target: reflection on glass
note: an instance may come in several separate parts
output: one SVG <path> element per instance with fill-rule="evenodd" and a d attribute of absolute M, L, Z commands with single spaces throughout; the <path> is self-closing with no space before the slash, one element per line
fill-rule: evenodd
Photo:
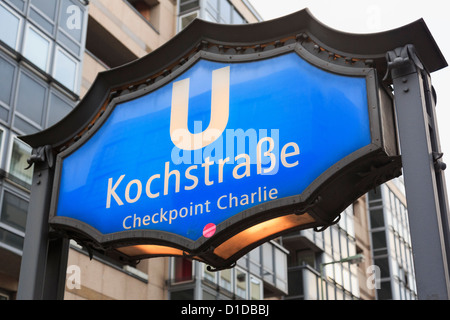
<path fill-rule="evenodd" d="M 23 51 L 24 56 L 32 62 L 38 67 L 47 72 L 48 60 L 48 56 L 50 48 L 50 41 L 46 39 L 33 29 L 30 27 L 27 28 L 26 38 L 24 46 L 24 53 Z"/>
<path fill-rule="evenodd" d="M 17 41 L 17 36 L 20 22 L 19 18 L 14 15 L 1 5 L 0 6 L 0 39 L 13 49 L 16 49 Z"/>
<path fill-rule="evenodd" d="M 30 156 L 31 152 L 31 148 L 27 145 L 23 143 L 16 139 L 14 139 L 11 157 L 10 164 L 10 174 L 19 179 L 25 182 L 31 186 L 32 180 L 33 169 L 24 170 L 28 166 L 27 160 Z"/>
<path fill-rule="evenodd" d="M 77 63 L 61 50 L 56 50 L 54 74 L 55 79 L 62 83 L 65 86 L 73 91 L 75 88 L 76 77 Z"/>
<path fill-rule="evenodd" d="M 2 210 L 1 212 L 0 221 L 12 227 L 16 228 L 21 231 L 25 231 L 26 222 L 28 206 L 28 202 L 10 193 L 5 191 L 3 198 Z"/>

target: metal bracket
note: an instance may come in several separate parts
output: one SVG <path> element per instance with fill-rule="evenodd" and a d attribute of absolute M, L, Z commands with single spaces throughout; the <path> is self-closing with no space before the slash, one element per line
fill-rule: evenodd
<path fill-rule="evenodd" d="M 438 170 L 445 171 L 447 166 L 446 163 L 441 160 L 444 154 L 439 152 L 434 152 L 432 153 L 435 166 L 436 169 Z"/>
<path fill-rule="evenodd" d="M 52 168 L 54 164 L 54 157 L 52 149 L 53 148 L 49 145 L 45 145 L 47 146 L 44 146 L 33 149 L 30 158 L 26 160 L 29 165 L 25 170 L 27 170 L 33 166 L 33 164 L 38 163 L 46 162 L 49 168 Z"/>
<path fill-rule="evenodd" d="M 312 229 L 316 232 L 322 232 L 324 231 L 331 226 L 335 225 L 340 222 L 341 218 L 341 214 L 339 214 L 335 219 L 335 220 L 328 224 L 324 225 L 320 227 L 315 227 Z"/>
<path fill-rule="evenodd" d="M 391 74 L 392 80 L 418 71 L 416 70 L 424 70 L 424 67 L 417 54 L 414 46 L 410 44 L 387 52 L 386 56 L 387 64 L 387 71 L 383 81 L 387 80 Z"/>
<path fill-rule="evenodd" d="M 227 266 L 215 268 L 209 265 L 206 266 L 208 267 L 206 267 L 209 272 L 216 272 L 228 269 L 230 269 L 236 266 L 236 262 L 233 262 L 233 263 Z"/>

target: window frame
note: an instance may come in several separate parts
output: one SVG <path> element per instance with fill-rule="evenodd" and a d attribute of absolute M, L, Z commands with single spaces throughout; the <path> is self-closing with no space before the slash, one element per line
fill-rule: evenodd
<path fill-rule="evenodd" d="M 172 285 L 176 285 L 188 283 L 193 283 L 195 280 L 195 272 L 196 264 L 194 260 L 190 260 L 192 265 L 191 270 L 191 279 L 176 281 L 176 272 L 175 267 L 177 258 L 182 259 L 189 259 L 181 256 L 177 256 L 175 257 L 171 257 L 170 262 L 170 282 Z"/>
<path fill-rule="evenodd" d="M 18 142 L 19 143 L 24 145 L 31 149 L 30 152 L 31 155 L 32 149 L 32 148 L 18 138 L 18 135 L 13 132 L 10 132 L 9 143 L 6 161 L 5 166 L 5 171 L 9 174 L 19 179 L 23 182 L 30 185 L 31 187 L 33 173 L 31 175 L 31 179 L 30 183 L 18 177 L 10 172 L 11 170 L 12 154 L 14 145 L 14 141 L 17 140 Z M 32 173 L 34 171 L 30 168 Z"/>
<path fill-rule="evenodd" d="M 18 72 L 17 79 L 15 86 L 16 87 L 13 117 L 11 124 L 16 130 L 22 132 L 15 124 L 14 118 L 18 117 L 29 125 L 30 125 L 38 131 L 44 128 L 44 123 L 46 119 L 46 114 L 48 111 L 48 103 L 50 88 L 43 80 L 34 73 L 29 71 L 27 68 L 21 68 Z M 27 76 L 38 84 L 44 88 L 44 101 L 42 109 L 41 119 L 39 123 L 35 121 L 28 116 L 17 109 L 17 105 L 19 101 L 20 87 L 21 78 L 23 75 Z"/>
<path fill-rule="evenodd" d="M 10 8 L 9 7 L 6 3 L 0 2 L 0 6 L 2 6 L 6 11 L 10 13 L 17 18 L 18 18 L 19 21 L 17 31 L 16 39 L 15 43 L 15 47 L 13 48 L 11 48 L 17 52 L 18 52 L 20 48 L 18 48 L 19 46 L 21 36 L 24 29 L 23 17 Z M 10 45 L 8 44 L 7 44 L 8 46 Z"/>
<path fill-rule="evenodd" d="M 258 277 L 254 276 L 256 275 L 249 274 L 249 291 L 248 289 L 249 296 L 248 296 L 250 300 L 256 300 L 254 301 L 262 300 L 264 299 L 263 290 L 264 285 L 263 284 L 263 280 Z M 256 281 L 258 282 L 259 290 L 259 294 L 260 299 L 253 299 L 253 295 L 252 281 Z"/>
<path fill-rule="evenodd" d="M 52 59 L 54 50 L 55 40 L 51 39 L 38 28 L 33 24 L 29 22 L 25 23 L 22 51 L 23 56 L 35 66 L 47 74 L 50 74 L 51 64 Z M 42 70 L 41 66 L 37 65 L 33 60 L 28 57 L 26 51 L 29 35 L 29 30 L 31 29 L 49 43 L 47 55 L 46 60 L 46 68 Z"/>
<path fill-rule="evenodd" d="M 80 74 L 79 76 L 80 68 L 80 61 L 73 57 L 73 55 L 61 46 L 56 43 L 55 44 L 54 56 L 52 68 L 52 72 L 51 76 L 57 81 L 71 91 L 77 93 L 79 90 L 79 82 Z M 64 55 L 70 60 L 75 63 L 75 71 L 73 79 L 73 83 L 72 87 L 69 87 L 57 78 L 56 77 L 55 73 L 58 60 L 58 52 Z"/>
<path fill-rule="evenodd" d="M 248 299 L 249 295 L 249 272 L 241 268 L 236 266 L 234 269 L 234 292 L 235 296 L 241 299 Z M 245 296 L 238 294 L 238 282 L 240 282 L 238 278 L 238 274 L 241 273 L 245 274 L 245 278 L 244 282 L 245 286 Z"/>
<path fill-rule="evenodd" d="M 73 101 L 63 92 L 62 92 L 56 88 L 51 87 L 48 94 L 47 107 L 46 116 L 44 120 L 43 128 L 48 128 L 54 125 L 60 121 L 70 113 L 75 107 L 75 105 L 71 105 L 69 104 Z M 50 124 L 50 114 L 52 111 L 53 96 L 60 99 L 69 105 L 71 109 L 65 116 L 56 122 L 52 124 Z"/>
<path fill-rule="evenodd" d="M 178 22 L 177 25 L 178 32 L 182 31 L 185 28 L 196 19 L 201 17 L 200 10 L 195 10 L 182 14 L 184 15 L 179 15 L 177 22 Z M 192 14 L 196 14 L 196 17 L 184 27 L 182 27 L 182 19 L 190 15 L 194 15 Z"/>

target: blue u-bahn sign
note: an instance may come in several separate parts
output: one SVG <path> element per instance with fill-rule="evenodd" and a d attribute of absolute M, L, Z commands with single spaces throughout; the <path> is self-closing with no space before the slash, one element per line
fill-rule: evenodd
<path fill-rule="evenodd" d="M 300 58 L 296 53 L 289 53 L 270 59 L 252 62 L 232 63 L 215 62 L 201 59 L 185 72 L 159 89 L 116 105 L 101 128 L 80 147 L 62 160 L 58 202 L 54 216 L 75 219 L 91 226 L 103 234 L 137 230 L 154 230 L 172 233 L 194 241 L 202 238 L 205 226 L 212 224 L 216 226 L 245 210 L 267 202 L 301 194 L 309 185 L 328 169 L 354 152 L 371 144 L 371 139 L 366 79 L 333 74 L 319 69 Z"/>
<path fill-rule="evenodd" d="M 25 141 L 50 141 L 52 153 L 56 155 L 49 222 L 53 228 L 95 250 L 113 251 L 132 259 L 170 255 L 187 255 L 218 268 L 227 267 L 257 245 L 286 233 L 307 228 L 322 229 L 338 221 L 341 212 L 370 189 L 400 174 L 401 163 L 398 151 L 391 94 L 379 81 L 379 71 L 372 67 L 374 60 L 348 57 L 329 51 L 308 33 L 282 34 L 280 39 L 257 43 L 245 39 L 238 42 L 215 40 L 213 34 L 199 41 L 205 22 L 197 21 L 160 49 L 130 64 L 100 74 L 93 86 L 74 111 L 53 127 L 35 136 L 25 137 Z M 196 38 L 197 44 L 189 48 L 181 46 Z M 208 25 L 226 31 L 228 26 Z M 253 27 L 267 28 L 264 24 Z"/>

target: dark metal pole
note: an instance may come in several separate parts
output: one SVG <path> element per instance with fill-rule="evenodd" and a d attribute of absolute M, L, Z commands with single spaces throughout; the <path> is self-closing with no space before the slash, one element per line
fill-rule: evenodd
<path fill-rule="evenodd" d="M 441 169 L 436 157 L 440 153 L 437 130 L 435 126 L 434 104 L 429 85 L 429 75 L 423 67 L 412 45 L 408 45 L 387 53 L 388 66 L 393 80 L 398 129 L 402 159 L 413 253 L 418 295 L 418 299 L 450 300 L 449 260 L 448 241 L 448 234 L 449 230 L 447 197 Z"/>
<path fill-rule="evenodd" d="M 47 146 L 34 149 L 31 157 L 29 161 L 31 167 L 34 163 L 34 169 L 32 186 L 25 235 L 25 239 L 21 264 L 17 300 L 24 300 L 60 299 L 63 297 L 65 281 L 59 281 L 62 277 L 61 271 L 64 269 L 64 276 L 67 262 L 68 242 L 62 239 L 50 240 L 48 219 L 54 173 L 52 148 Z"/>
<path fill-rule="evenodd" d="M 46 272 L 44 285 L 43 300 L 64 300 L 64 295 L 66 278 L 69 247 L 69 238 L 62 238 L 58 237 L 49 241 Z"/>

